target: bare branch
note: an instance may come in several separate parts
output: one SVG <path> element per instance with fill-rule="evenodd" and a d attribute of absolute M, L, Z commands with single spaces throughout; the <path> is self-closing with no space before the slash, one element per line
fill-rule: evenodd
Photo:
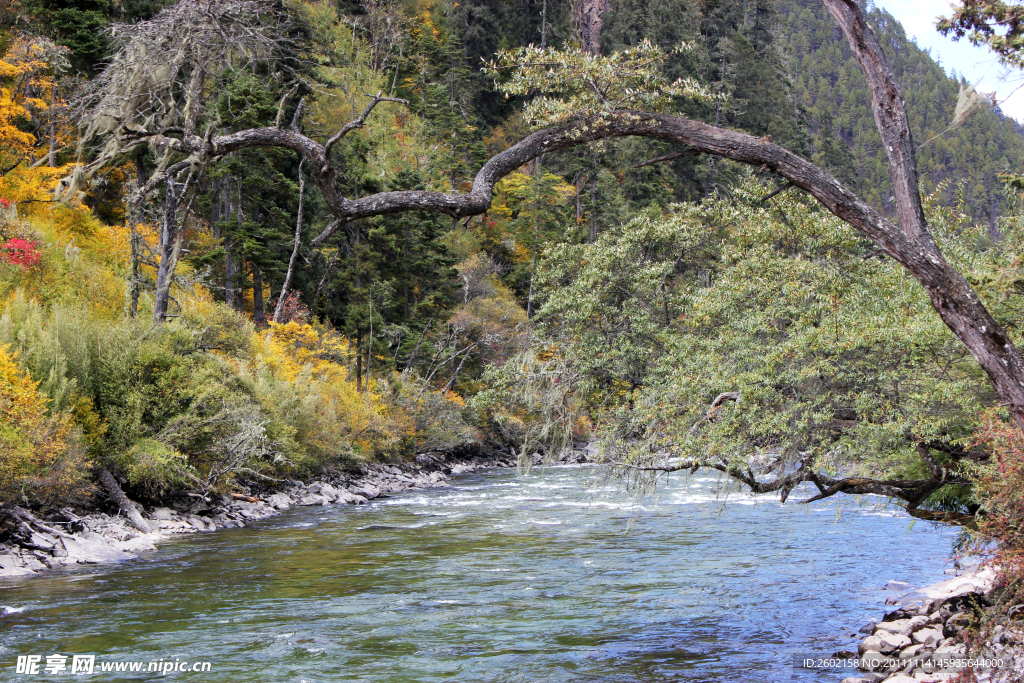
<path fill-rule="evenodd" d="M 771 199 L 780 194 L 795 186 L 792 182 L 788 182 L 783 185 L 770 193 L 764 197 L 760 200 L 763 204 L 767 202 Z"/>
<path fill-rule="evenodd" d="M 371 96 L 371 101 L 357 118 L 346 124 L 333 136 L 328 140 L 324 148 L 324 154 L 329 164 L 331 150 L 336 143 L 353 130 L 363 127 L 368 116 L 379 103 L 384 102 L 395 102 L 408 104 L 408 100 L 390 97 L 384 97 L 380 91 L 375 96 Z"/>
<path fill-rule="evenodd" d="M 297 83 L 281 98 L 275 120 L 274 127 L 280 128 L 283 122 L 284 110 L 286 104 L 297 92 L 300 87 L 301 83 Z"/>

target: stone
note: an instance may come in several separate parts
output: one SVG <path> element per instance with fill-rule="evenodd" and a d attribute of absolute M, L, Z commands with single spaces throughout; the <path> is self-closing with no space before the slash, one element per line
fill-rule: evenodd
<path fill-rule="evenodd" d="M 916 657 L 925 649 L 925 645 L 921 644 L 915 644 L 903 649 L 899 654 L 899 659 L 904 660 L 911 659 Z"/>
<path fill-rule="evenodd" d="M 864 671 L 878 671 L 887 668 L 890 658 L 877 651 L 869 650 L 862 653 L 858 668 Z"/>
<path fill-rule="evenodd" d="M 909 588 L 909 584 L 906 582 L 894 580 L 890 580 L 885 586 L 884 590 L 904 590 Z"/>
<path fill-rule="evenodd" d="M 890 677 L 884 680 L 888 683 L 920 683 L 917 679 L 906 675 L 898 674 L 898 675 Z"/>
<path fill-rule="evenodd" d="M 272 495 L 267 498 L 267 502 L 275 508 L 279 510 L 287 509 L 292 504 L 292 498 L 286 494 L 278 492 Z"/>
<path fill-rule="evenodd" d="M 208 518 L 191 514 L 188 518 L 189 523 L 198 530 L 203 531 L 212 531 L 216 529 L 216 525 Z"/>
<path fill-rule="evenodd" d="M 924 628 L 913 633 L 913 642 L 927 646 L 935 645 L 942 639 L 942 635 L 938 630 L 931 628 Z"/>
<path fill-rule="evenodd" d="M 327 505 L 328 503 L 327 499 L 318 494 L 307 494 L 300 499 L 300 504 L 305 506 L 318 505 Z"/>
<path fill-rule="evenodd" d="M 123 541 L 118 542 L 115 547 L 123 552 L 134 554 L 142 552 L 151 552 L 157 549 L 152 539 L 146 535 Z"/>
<path fill-rule="evenodd" d="M 858 633 L 870 635 L 874 633 L 875 627 L 877 622 L 871 621 L 860 629 Z"/>
<path fill-rule="evenodd" d="M 350 488 L 350 492 L 365 499 L 372 499 L 379 496 L 379 490 L 368 484 L 366 484 L 360 487 Z"/>
<path fill-rule="evenodd" d="M 911 638 L 902 634 L 892 634 L 881 638 L 883 645 L 881 651 L 884 653 L 889 653 L 904 649 L 905 648 L 912 644 Z"/>
<path fill-rule="evenodd" d="M 25 567 L 0 567 L 0 578 L 13 578 L 25 576 L 34 575 L 36 572 Z"/>
<path fill-rule="evenodd" d="M 901 633 L 908 635 L 924 627 L 928 624 L 928 615 L 919 615 L 910 619 L 905 629 Z"/>
<path fill-rule="evenodd" d="M 884 646 L 881 636 L 873 635 L 862 640 L 858 647 L 858 652 L 863 655 L 869 652 L 881 652 L 881 648 Z"/>
<path fill-rule="evenodd" d="M 135 557 L 130 553 L 124 552 L 106 543 L 104 539 L 97 534 L 92 534 L 93 538 L 86 538 L 81 536 L 63 539 L 63 544 L 68 554 L 68 563 L 76 562 L 83 564 L 98 564 L 112 562 L 118 562 Z"/>
<path fill-rule="evenodd" d="M 154 520 L 173 520 L 177 518 L 177 513 L 169 508 L 163 507 L 155 508 L 150 517 Z"/>
<path fill-rule="evenodd" d="M 20 557 L 10 554 L 0 555 L 0 569 L 7 569 L 22 568 L 23 564 Z"/>
<path fill-rule="evenodd" d="M 904 633 L 910 623 L 910 619 L 898 619 L 900 620 L 878 622 L 875 627 L 875 631 L 883 630 L 892 633 Z"/>
<path fill-rule="evenodd" d="M 322 484 L 319 493 L 332 503 L 337 501 L 339 494 L 339 490 L 329 484 Z"/>

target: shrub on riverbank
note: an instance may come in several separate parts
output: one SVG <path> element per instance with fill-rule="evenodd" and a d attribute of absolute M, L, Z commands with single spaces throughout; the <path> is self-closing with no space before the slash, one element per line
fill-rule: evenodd
<path fill-rule="evenodd" d="M 53 499 L 67 496 L 81 483 L 87 462 L 82 444 L 71 417 L 67 412 L 57 411 L 48 414 L 47 407 L 48 400 L 38 389 L 39 383 L 35 381 L 15 363 L 15 358 L 6 345 L 0 345 L 0 413 L 4 418 L 0 425 L 0 498 Z"/>

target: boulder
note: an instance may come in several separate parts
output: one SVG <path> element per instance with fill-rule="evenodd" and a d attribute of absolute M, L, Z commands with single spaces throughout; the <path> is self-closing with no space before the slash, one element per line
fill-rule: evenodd
<path fill-rule="evenodd" d="M 10 554 L 2 554 L 0 557 L 0 569 L 6 569 L 23 568 L 23 563 L 20 557 Z"/>
<path fill-rule="evenodd" d="M 327 505 L 328 503 L 327 499 L 318 494 L 306 494 L 299 500 L 300 504 L 305 506 L 316 505 Z"/>
<path fill-rule="evenodd" d="M 365 484 L 359 487 L 354 487 L 349 489 L 350 492 L 365 499 L 372 499 L 378 497 L 380 494 L 379 490 L 369 484 Z"/>
<path fill-rule="evenodd" d="M 862 640 L 858 647 L 858 652 L 863 655 L 869 652 L 881 652 L 884 645 L 881 635 L 872 635 Z"/>
<path fill-rule="evenodd" d="M 869 650 L 862 653 L 858 669 L 865 671 L 880 671 L 886 669 L 889 664 L 890 658 L 877 651 Z"/>
<path fill-rule="evenodd" d="M 339 490 L 329 484 L 321 484 L 320 495 L 324 496 L 329 502 L 336 502 L 339 495 Z"/>
<path fill-rule="evenodd" d="M 905 590 L 909 588 L 909 584 L 903 581 L 891 580 L 885 586 L 884 590 Z"/>
<path fill-rule="evenodd" d="M 925 649 L 925 645 L 921 644 L 915 644 L 903 649 L 899 654 L 899 658 L 902 660 L 912 659 L 919 656 L 920 653 Z"/>
<path fill-rule="evenodd" d="M 891 633 L 904 633 L 910 623 L 910 619 L 898 619 L 898 620 L 878 622 L 875 626 L 875 632 L 882 630 Z"/>
<path fill-rule="evenodd" d="M 96 564 L 121 561 L 133 558 L 133 554 L 117 549 L 106 543 L 105 539 L 97 534 L 88 532 L 80 536 L 62 539 L 63 548 L 67 551 L 66 563 Z"/>
<path fill-rule="evenodd" d="M 279 492 L 272 495 L 267 498 L 267 503 L 279 510 L 287 509 L 293 501 L 291 497 L 284 493 Z"/>
<path fill-rule="evenodd" d="M 169 508 L 163 507 L 159 507 L 154 509 L 150 516 L 154 520 L 165 520 L 169 521 L 177 518 L 177 513 Z"/>
<path fill-rule="evenodd" d="M 884 654 L 899 651 L 913 644 L 911 638 L 902 634 L 892 634 L 881 638 L 883 646 L 881 650 Z"/>
<path fill-rule="evenodd" d="M 25 567 L 0 567 L 0 578 L 13 578 L 25 576 L 34 575 L 34 571 Z"/>
<path fill-rule="evenodd" d="M 931 646 L 937 644 L 942 638 L 942 634 L 937 629 L 929 628 L 924 628 L 913 633 L 912 638 L 914 643 L 921 644 L 925 646 Z"/>

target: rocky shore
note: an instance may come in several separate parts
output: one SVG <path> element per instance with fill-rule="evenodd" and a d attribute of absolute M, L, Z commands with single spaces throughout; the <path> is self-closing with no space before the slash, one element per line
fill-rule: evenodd
<path fill-rule="evenodd" d="M 994 651 L 985 655 L 986 661 L 969 658 L 962 636 L 963 629 L 977 618 L 976 614 L 991 603 L 994 574 L 991 569 L 976 567 L 962 575 L 910 593 L 897 600 L 898 609 L 888 613 L 879 621 L 866 624 L 860 632 L 867 635 L 859 643 L 857 653 L 836 653 L 845 658 L 857 658 L 861 674 L 843 679 L 843 683 L 935 683 L 957 680 L 964 668 L 972 666 L 979 681 L 989 680 L 988 658 L 1000 659 L 1000 653 L 1013 644 L 1019 645 L 1019 635 L 1001 630 L 998 625 Z"/>
<path fill-rule="evenodd" d="M 379 497 L 411 490 L 446 487 L 452 477 L 488 467 L 516 467 L 516 459 L 510 456 L 458 458 L 435 453 L 418 455 L 414 461 L 398 465 L 366 464 L 357 472 L 339 473 L 306 483 L 294 481 L 274 490 L 253 491 L 214 498 L 188 494 L 175 497 L 162 506 L 147 508 L 127 500 L 134 510 L 114 513 L 64 509 L 42 516 L 16 506 L 0 509 L 0 578 L 29 576 L 48 569 L 73 565 L 118 562 L 134 559 L 141 553 L 153 551 L 161 540 L 174 535 L 208 532 L 223 528 L 239 527 L 273 515 L 292 506 L 327 505 L 358 505 Z M 576 452 L 569 461 L 580 462 L 584 458 Z"/>

